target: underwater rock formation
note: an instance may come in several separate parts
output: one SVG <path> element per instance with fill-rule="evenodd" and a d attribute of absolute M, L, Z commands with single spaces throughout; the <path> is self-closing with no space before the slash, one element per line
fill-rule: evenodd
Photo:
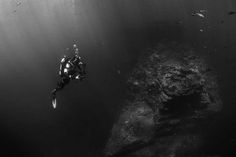
<path fill-rule="evenodd" d="M 122 112 L 118 120 L 114 125 L 105 149 L 105 155 L 109 157 L 166 157 L 205 156 L 201 149 L 204 144 L 203 132 L 210 122 L 212 117 L 221 110 L 222 104 L 218 91 L 216 76 L 208 66 L 203 58 L 196 55 L 193 51 L 186 48 L 159 44 L 158 46 L 147 50 L 138 62 L 127 82 L 128 83 L 127 98 Z"/>

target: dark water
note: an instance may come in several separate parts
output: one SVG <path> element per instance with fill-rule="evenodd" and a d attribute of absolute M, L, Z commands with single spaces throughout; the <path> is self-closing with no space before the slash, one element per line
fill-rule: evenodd
<path fill-rule="evenodd" d="M 236 69 L 236 15 L 228 15 L 228 12 L 236 10 L 236 0 L 124 0 L 0 0 L 0 79 L 1 83 L 0 94 L 0 156 L 51 157 L 73 157 L 77 156 L 90 157 L 97 157 L 102 156 L 102 150 L 109 135 L 109 131 L 119 112 L 124 96 L 126 78 L 137 60 L 139 54 L 143 49 L 163 40 L 167 42 L 174 41 L 187 44 L 199 50 L 199 53 L 207 55 L 219 77 L 222 98 L 224 102 L 224 108 L 222 114 L 212 126 L 212 129 L 208 130 L 211 134 L 207 151 L 224 156 L 234 153 L 235 140 L 236 122 L 235 109 Z M 67 47 L 71 47 L 73 43 L 78 43 L 81 53 L 88 65 L 88 78 L 82 83 L 70 83 L 58 96 L 58 108 L 54 111 L 51 106 L 50 92 L 56 85 L 59 60 L 64 54 L 72 56 L 72 52 L 65 51 Z M 205 10 L 206 18 L 190 15 L 195 11 Z"/>

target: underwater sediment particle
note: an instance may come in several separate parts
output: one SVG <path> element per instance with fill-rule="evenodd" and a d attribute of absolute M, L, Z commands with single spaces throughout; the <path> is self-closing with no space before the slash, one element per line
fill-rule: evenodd
<path fill-rule="evenodd" d="M 202 130 L 210 123 L 212 119 L 222 108 L 222 102 L 219 96 L 217 83 L 215 75 L 206 63 L 203 57 L 198 56 L 192 50 L 173 44 L 166 45 L 158 44 L 157 46 L 144 52 L 130 76 L 127 82 L 128 86 L 127 93 L 127 98 L 125 101 L 124 107 L 117 121 L 114 125 L 111 131 L 111 135 L 106 145 L 105 154 L 108 157 L 185 157 L 204 156 L 204 152 L 200 151 L 204 144 L 204 139 L 202 135 Z"/>

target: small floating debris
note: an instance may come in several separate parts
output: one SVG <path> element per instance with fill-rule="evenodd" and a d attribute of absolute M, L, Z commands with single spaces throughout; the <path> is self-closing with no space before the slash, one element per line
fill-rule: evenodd
<path fill-rule="evenodd" d="M 200 32 L 203 32 L 205 30 L 201 29 L 200 28 Z"/>
<path fill-rule="evenodd" d="M 192 16 L 198 16 L 202 18 L 206 18 L 204 17 L 206 16 L 201 13 L 192 13 Z"/>
<path fill-rule="evenodd" d="M 180 25 L 183 24 L 183 21 L 180 20 L 175 23 Z"/>
<path fill-rule="evenodd" d="M 232 15 L 236 14 L 236 11 L 232 11 L 228 12 L 228 15 Z"/>
<path fill-rule="evenodd" d="M 137 86 L 138 84 L 139 86 L 139 82 L 138 81 L 134 81 L 133 84 Z"/>
<path fill-rule="evenodd" d="M 119 70 L 116 71 L 118 72 L 116 73 L 121 74 L 121 71 Z"/>
<path fill-rule="evenodd" d="M 197 16 L 201 18 L 206 18 L 206 15 L 203 14 L 208 12 L 205 10 L 200 10 L 198 11 L 194 12 L 190 15 L 195 16 Z"/>
<path fill-rule="evenodd" d="M 207 10 L 199 10 L 200 13 L 207 13 Z"/>
<path fill-rule="evenodd" d="M 17 7 L 21 5 L 21 2 L 16 2 L 16 5 Z"/>
<path fill-rule="evenodd" d="M 221 20 L 220 23 L 222 24 L 226 21 L 223 20 Z"/>

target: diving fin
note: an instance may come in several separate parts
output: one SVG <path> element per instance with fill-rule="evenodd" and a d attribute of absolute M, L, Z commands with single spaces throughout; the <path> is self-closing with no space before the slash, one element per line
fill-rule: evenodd
<path fill-rule="evenodd" d="M 56 94 L 56 89 L 55 89 L 51 92 L 52 96 L 52 104 L 54 109 L 55 109 L 57 105 Z"/>
<path fill-rule="evenodd" d="M 57 101 L 56 98 L 53 98 L 52 103 L 54 109 L 55 109 L 57 105 Z"/>

